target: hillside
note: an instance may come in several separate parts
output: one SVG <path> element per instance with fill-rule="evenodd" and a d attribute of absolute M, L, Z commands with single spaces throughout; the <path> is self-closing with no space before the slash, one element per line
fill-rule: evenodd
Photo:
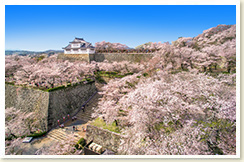
<path fill-rule="evenodd" d="M 161 44 L 156 44 L 159 49 L 156 56 L 148 62 L 144 63 L 146 66 L 145 70 L 133 75 L 118 79 L 110 80 L 108 84 L 103 87 L 102 98 L 96 111 L 92 116 L 105 120 L 107 124 L 116 123 L 118 130 L 127 136 L 128 140 L 122 140 L 120 147 L 120 154 L 139 155 L 137 154 L 159 155 L 231 155 L 236 153 L 236 92 L 235 43 L 235 25 L 229 26 L 221 25 L 205 31 L 201 34 L 194 38 L 180 38 L 171 44 L 167 43 Z"/>
<path fill-rule="evenodd" d="M 187 38 L 181 37 L 171 43 L 149 43 L 142 46 L 142 50 L 150 50 L 155 52 L 154 56 L 150 61 L 137 63 L 131 63 L 126 61 L 109 63 L 108 61 L 86 63 L 88 62 L 62 60 L 58 59 L 56 54 L 49 57 L 47 56 L 33 58 L 29 56 L 20 56 L 14 55 L 5 57 L 5 81 L 17 85 L 23 85 L 33 87 L 51 88 L 61 86 L 71 86 L 76 83 L 83 82 L 85 83 L 90 80 L 95 80 L 103 85 L 99 94 L 102 95 L 91 117 L 96 118 L 97 124 L 106 127 L 112 126 L 115 130 L 127 138 L 120 141 L 119 149 L 119 154 L 134 155 L 236 155 L 236 37 L 236 25 L 219 25 L 204 31 L 194 38 Z"/>
<path fill-rule="evenodd" d="M 63 50 L 49 50 L 38 52 L 40 51 L 36 52 L 38 51 L 33 51 L 17 50 L 5 50 L 5 55 L 12 55 L 14 54 L 22 56 L 31 55 L 47 54 L 52 55 L 50 54 L 59 53 L 63 53 Z"/>

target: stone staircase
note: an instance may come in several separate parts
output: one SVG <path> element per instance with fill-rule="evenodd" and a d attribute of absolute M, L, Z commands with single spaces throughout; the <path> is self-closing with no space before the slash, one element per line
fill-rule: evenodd
<path fill-rule="evenodd" d="M 97 92 L 93 97 L 87 104 L 85 107 L 85 111 L 83 112 L 82 110 L 78 112 L 77 116 L 76 114 L 77 120 L 71 121 L 71 120 L 66 123 L 65 122 L 64 128 L 56 128 L 51 130 L 47 135 L 48 138 L 59 141 L 63 141 L 66 140 L 67 136 L 72 133 L 74 133 L 75 137 L 75 139 L 77 142 L 80 138 L 85 137 L 85 132 L 82 131 L 82 127 L 86 127 L 87 122 L 93 120 L 91 116 L 94 111 L 94 108 L 96 108 L 98 103 L 98 101 L 101 96 Z M 77 131 L 73 131 L 73 126 L 75 126 L 79 129 Z"/>
<path fill-rule="evenodd" d="M 49 132 L 47 136 L 49 138 L 54 139 L 52 140 L 63 141 L 68 139 L 66 139 L 67 137 L 71 132 L 66 130 L 68 129 L 66 128 L 61 129 L 63 128 L 57 128 L 59 129 L 55 129 Z M 75 141 L 77 141 L 81 138 L 82 138 L 78 133 L 74 133 L 75 135 Z"/>
<path fill-rule="evenodd" d="M 88 103 L 85 107 L 85 111 L 83 113 L 82 109 L 76 116 L 78 120 L 84 120 L 82 121 L 87 122 L 93 120 L 91 116 L 94 111 L 94 108 L 96 108 L 98 103 L 99 98 L 99 94 L 97 93 Z"/>

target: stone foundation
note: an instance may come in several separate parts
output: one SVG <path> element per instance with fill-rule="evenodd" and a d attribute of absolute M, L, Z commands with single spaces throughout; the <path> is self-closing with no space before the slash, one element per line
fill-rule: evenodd
<path fill-rule="evenodd" d="M 120 145 L 121 139 L 121 138 L 125 138 L 120 134 L 104 129 L 88 124 L 87 127 L 86 134 L 86 138 L 88 142 L 92 141 L 104 147 L 117 153 L 118 153 L 118 149 Z"/>
<path fill-rule="evenodd" d="M 109 62 L 119 62 L 124 61 L 135 62 L 139 63 L 142 61 L 144 61 L 145 62 L 150 60 L 154 55 L 155 54 L 149 54 L 141 53 L 137 54 L 115 53 L 109 53 L 101 54 L 97 53 L 97 54 L 60 54 L 58 56 L 59 59 L 66 59 L 72 61 L 80 60 L 81 61 L 85 61 L 90 63 L 91 61 L 102 62 L 105 60 L 106 60 Z"/>
<path fill-rule="evenodd" d="M 20 109 L 25 112 L 33 112 L 37 113 L 39 117 L 38 119 L 40 123 L 40 129 L 44 131 L 50 130 L 52 128 L 58 125 L 57 120 L 60 120 L 60 122 L 63 122 L 63 117 L 65 116 L 67 120 L 67 115 L 70 114 L 70 116 L 78 111 L 79 108 L 88 100 L 90 96 L 96 92 L 95 82 L 91 82 L 87 84 L 80 84 L 62 89 L 54 90 L 56 91 L 46 92 L 36 89 L 5 84 L 5 108 L 12 107 L 16 107 L 14 108 Z"/>
<path fill-rule="evenodd" d="M 71 61 L 77 61 L 77 60 L 81 61 L 90 62 L 89 57 L 89 55 L 87 54 L 59 54 L 58 57 L 58 59 L 63 59 Z"/>

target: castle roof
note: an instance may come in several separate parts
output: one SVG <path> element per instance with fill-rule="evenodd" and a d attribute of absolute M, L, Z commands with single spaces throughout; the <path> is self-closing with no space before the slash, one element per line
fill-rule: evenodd
<path fill-rule="evenodd" d="M 65 50 L 70 49 L 85 49 L 89 48 L 90 49 L 95 49 L 94 45 L 93 47 L 91 43 L 86 41 L 82 38 L 79 38 L 75 37 L 75 39 L 71 42 L 69 42 L 69 45 L 68 45 L 62 49 L 67 49 Z M 77 45 L 75 48 L 70 46 L 72 45 L 70 44 L 79 44 L 78 48 Z"/>
<path fill-rule="evenodd" d="M 85 40 L 82 38 L 75 37 L 75 39 L 80 40 Z"/>
<path fill-rule="evenodd" d="M 83 38 L 79 38 L 75 37 L 75 39 L 71 42 L 68 43 L 77 43 L 86 42 Z"/>

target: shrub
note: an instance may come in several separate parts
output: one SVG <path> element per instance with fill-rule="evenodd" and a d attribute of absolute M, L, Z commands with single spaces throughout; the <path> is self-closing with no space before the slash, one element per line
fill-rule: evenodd
<path fill-rule="evenodd" d="M 85 77 L 86 81 L 90 82 L 93 81 L 91 78 L 86 78 Z"/>
<path fill-rule="evenodd" d="M 125 76 L 129 75 L 133 75 L 135 73 L 129 72 L 125 74 Z"/>
<path fill-rule="evenodd" d="M 141 78 L 141 76 L 137 76 L 137 78 Z"/>
<path fill-rule="evenodd" d="M 148 73 L 143 73 L 144 78 L 145 77 L 149 75 Z"/>
<path fill-rule="evenodd" d="M 86 140 L 83 138 L 82 138 L 77 142 L 76 146 L 75 144 L 76 149 L 83 149 L 86 144 Z"/>
<path fill-rule="evenodd" d="M 15 82 L 5 82 L 5 84 L 14 85 L 15 85 Z"/>
<path fill-rule="evenodd" d="M 44 59 L 46 57 L 42 55 L 43 56 L 38 57 L 37 60 L 38 62 Z"/>
<path fill-rule="evenodd" d="M 48 92 L 55 91 L 56 90 L 65 88 L 65 86 L 63 85 L 61 86 L 52 88 L 45 90 Z"/>
<path fill-rule="evenodd" d="M 95 79 L 99 82 L 102 83 L 106 83 L 106 82 L 100 75 L 96 75 Z"/>
<path fill-rule="evenodd" d="M 114 75 L 118 74 L 118 72 L 113 72 L 107 71 L 104 73 Z"/>
<path fill-rule="evenodd" d="M 47 132 L 45 130 L 44 132 L 36 133 L 28 135 L 26 136 L 29 137 L 40 137 L 46 134 Z"/>

